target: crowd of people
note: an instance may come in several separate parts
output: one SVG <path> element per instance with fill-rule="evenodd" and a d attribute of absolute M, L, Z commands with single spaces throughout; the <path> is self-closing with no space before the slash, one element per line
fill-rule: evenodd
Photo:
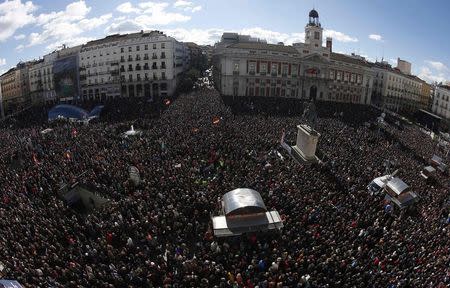
<path fill-rule="evenodd" d="M 86 125 L 61 122 L 49 123 L 29 119 L 32 115 L 12 120 L 0 128 L 0 237 L 0 278 L 16 279 L 25 287 L 240 287 L 257 288 L 294 287 L 447 287 L 450 283 L 450 250 L 448 176 L 438 173 L 432 185 L 418 175 L 434 153 L 445 158 L 445 151 L 438 150 L 434 141 L 415 126 L 396 127 L 376 124 L 380 111 L 358 105 L 318 104 L 315 128 L 321 134 L 318 147 L 323 162 L 309 166 L 295 161 L 280 146 L 281 132 L 286 131 L 286 142 L 295 145 L 297 125 L 303 122 L 301 103 L 275 103 L 264 100 L 240 102 L 230 99 L 222 99 L 217 91 L 205 89 L 181 96 L 175 101 L 164 101 L 165 109 L 149 109 L 146 101 L 119 100 L 107 103 L 100 119 Z M 267 208 L 278 210 L 284 222 L 284 228 L 276 232 L 254 233 L 228 238 L 215 238 L 210 217 L 218 211 L 218 199 L 227 192 L 240 187 L 251 188 L 261 193 Z M 414 209 L 407 212 L 386 210 L 383 195 L 370 195 L 366 187 L 372 179 L 393 171 L 399 169 L 398 175 L 421 197 Z M 69 208 L 59 193 L 63 184 L 88 185 L 108 202 L 86 215 Z M 141 180 L 139 186 L 132 183 L 128 170 L 131 165 L 138 168 Z M 121 135 L 132 125 L 143 132 L 140 136 L 125 138 Z M 41 134 L 47 127 L 53 130 Z"/>

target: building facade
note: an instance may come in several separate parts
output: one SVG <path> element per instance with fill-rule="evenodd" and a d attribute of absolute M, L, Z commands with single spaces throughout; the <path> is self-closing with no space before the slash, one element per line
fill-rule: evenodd
<path fill-rule="evenodd" d="M 119 42 L 119 48 L 121 95 L 123 97 L 144 97 L 152 99 L 155 97 L 163 97 L 171 96 L 175 91 L 177 85 L 178 75 L 185 71 L 188 67 L 189 61 L 189 52 L 187 47 L 173 38 L 167 36 L 161 32 L 157 31 L 146 32 L 142 31 L 131 35 Z"/>
<path fill-rule="evenodd" d="M 151 99 L 155 96 L 166 97 L 174 93 L 177 83 L 177 76 L 188 68 L 189 54 L 187 47 L 174 39 L 158 31 L 142 32 L 127 34 L 117 34 L 108 36 L 102 39 L 91 41 L 82 47 L 79 58 L 80 64 L 80 81 L 82 100 L 103 100 L 118 97 L 145 97 Z"/>
<path fill-rule="evenodd" d="M 53 52 L 44 56 L 43 59 L 36 61 L 29 69 L 30 95 L 31 100 L 32 104 L 36 104 L 50 102 L 56 100 L 56 93 L 54 88 L 53 65 L 57 57 L 57 52 Z"/>
<path fill-rule="evenodd" d="M 322 45 L 323 37 L 323 31 L 317 11 L 313 10 L 309 13 L 309 20 L 305 28 L 305 43 L 294 43 L 291 47 L 281 44 L 268 44 L 263 41 L 247 36 L 234 33 L 225 33 L 222 37 L 221 42 L 216 45 L 213 58 L 214 68 L 214 78 L 217 89 L 225 96 L 245 96 L 282 97 L 363 104 L 370 104 L 372 92 L 373 73 L 369 64 L 364 58 L 354 55 L 346 55 L 332 52 L 332 39 L 327 37 L 325 46 Z"/>
<path fill-rule="evenodd" d="M 110 98 L 120 97 L 119 57 L 119 41 L 123 38 L 119 35 L 110 35 L 105 38 L 88 42 L 88 43 L 82 46 L 79 56 L 80 69 L 80 80 L 81 100 L 102 100 Z"/>
<path fill-rule="evenodd" d="M 25 108 L 31 105 L 30 93 L 29 76 L 29 69 L 33 62 L 27 62 L 23 63 L 21 62 L 15 67 L 0 76 L 2 95 L 3 108 L 5 115 L 8 115 Z"/>
<path fill-rule="evenodd" d="M 444 85 L 438 85 L 434 87 L 434 92 L 432 106 L 432 112 L 448 120 L 450 120 L 450 86 Z"/>
<path fill-rule="evenodd" d="M 373 94 L 374 104 L 378 105 L 392 111 L 397 112 L 411 114 L 423 107 L 424 99 L 423 80 L 413 75 L 405 74 L 397 68 L 392 68 L 386 61 L 372 63 L 372 68 L 375 75 Z"/>
<path fill-rule="evenodd" d="M 422 80 L 421 87 L 421 91 L 419 101 L 419 109 L 427 110 L 431 110 L 432 98 L 432 86 L 426 82 Z"/>

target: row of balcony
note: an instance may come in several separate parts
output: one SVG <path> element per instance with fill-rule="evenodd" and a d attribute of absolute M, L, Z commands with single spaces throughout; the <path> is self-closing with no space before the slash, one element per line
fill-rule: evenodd
<path fill-rule="evenodd" d="M 136 56 L 133 60 L 133 57 L 130 56 L 126 59 L 122 56 L 120 60 L 121 63 L 125 63 L 123 62 L 127 61 L 129 62 L 134 61 L 149 60 L 150 58 L 151 57 L 145 56 L 141 59 L 141 57 L 140 56 Z M 155 55 L 154 54 L 151 58 L 152 60 L 157 59 L 159 58 Z M 162 56 L 158 59 L 166 59 L 166 56 L 164 55 L 160 55 Z"/>
<path fill-rule="evenodd" d="M 167 80 L 167 78 L 166 76 L 156 77 L 158 76 L 154 76 L 152 77 L 146 77 L 140 78 L 142 77 L 138 77 L 135 79 L 128 79 L 124 78 L 120 79 L 115 79 L 109 80 L 105 82 L 97 83 L 80 83 L 84 86 L 93 86 L 102 84 L 121 83 L 130 83 L 134 82 L 151 81 L 163 80 Z M 85 81 L 87 79 L 83 78 L 84 79 L 80 78 L 81 81 Z"/>
<path fill-rule="evenodd" d="M 149 81 L 166 80 L 167 80 L 167 78 L 166 76 L 156 77 L 158 76 L 155 76 L 151 77 L 145 77 L 141 78 L 139 77 L 135 79 L 121 79 L 120 83 L 130 83 L 134 82 Z"/>
<path fill-rule="evenodd" d="M 145 65 L 142 67 L 139 65 L 138 64 L 135 68 L 131 67 L 129 67 L 126 69 L 123 67 L 120 68 L 120 72 L 131 71 L 133 71 L 150 70 L 150 67 Z M 153 70 L 154 70 L 158 69 L 158 66 L 154 65 L 151 68 Z M 160 66 L 159 67 L 161 69 L 166 69 L 166 65 L 162 65 Z"/>

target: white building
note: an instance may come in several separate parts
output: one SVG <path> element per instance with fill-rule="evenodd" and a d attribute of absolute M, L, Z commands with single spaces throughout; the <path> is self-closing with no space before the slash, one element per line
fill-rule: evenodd
<path fill-rule="evenodd" d="M 403 73 L 397 68 L 392 68 L 387 62 L 383 61 L 384 62 L 377 62 L 372 64 L 372 68 L 374 72 L 375 76 L 373 90 L 373 102 L 379 106 L 383 106 L 391 111 L 400 112 L 412 113 L 422 107 L 421 102 L 424 81 L 415 76 Z"/>
<path fill-rule="evenodd" d="M 173 38 L 169 37 L 158 31 L 142 32 L 121 35 L 117 34 L 108 36 L 102 39 L 92 41 L 83 46 L 80 55 L 80 80 L 82 100 L 91 99 L 102 100 L 117 97 L 143 97 L 152 98 L 156 96 L 166 97 L 175 91 L 178 75 L 187 69 L 189 51 L 186 46 Z"/>
<path fill-rule="evenodd" d="M 121 96 L 123 97 L 143 97 L 150 98 L 171 96 L 174 92 L 177 85 L 177 76 L 187 69 L 189 61 L 189 50 L 184 44 L 158 31 L 142 32 L 129 35 L 119 42 Z"/>
<path fill-rule="evenodd" d="M 57 57 L 57 52 L 53 52 L 44 56 L 43 59 L 39 60 L 32 65 L 29 69 L 30 94 L 31 98 L 32 104 L 41 103 L 52 101 L 56 99 L 56 93 L 54 87 L 53 66 L 54 62 Z"/>
<path fill-rule="evenodd" d="M 80 80 L 81 100 L 102 100 L 109 98 L 120 97 L 119 59 L 119 42 L 125 37 L 121 35 L 110 35 L 105 38 L 88 42 L 88 43 L 82 46 L 79 56 L 80 70 Z"/>
<path fill-rule="evenodd" d="M 214 73 L 215 83 L 219 91 L 226 96 L 238 96 L 251 97 L 255 96 L 274 97 L 283 97 L 305 99 L 316 99 L 320 101 L 328 101 L 365 104 L 370 104 L 373 75 L 370 65 L 364 58 L 353 55 L 346 55 L 332 52 L 332 39 L 327 37 L 325 48 L 323 44 L 323 29 L 320 23 L 317 11 L 313 10 L 309 13 L 309 20 L 305 28 L 305 43 L 296 43 L 291 46 L 269 44 L 247 36 L 236 37 L 234 33 L 225 33 L 221 42 L 215 47 L 214 58 Z"/>
<path fill-rule="evenodd" d="M 434 91 L 432 107 L 432 112 L 448 120 L 450 119 L 450 86 L 446 85 L 439 85 L 434 88 Z"/>

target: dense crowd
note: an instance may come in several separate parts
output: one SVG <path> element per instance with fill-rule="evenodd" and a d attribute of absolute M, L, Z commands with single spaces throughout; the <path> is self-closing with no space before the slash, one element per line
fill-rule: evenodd
<path fill-rule="evenodd" d="M 396 127 L 392 125 L 381 127 L 375 123 L 380 112 L 364 106 L 336 104 L 318 104 L 316 129 L 321 133 L 318 147 L 323 163 L 306 166 L 293 160 L 280 147 L 281 132 L 286 129 L 286 142 L 295 145 L 296 125 L 302 122 L 302 103 L 279 103 L 262 100 L 235 103 L 231 98 L 224 101 L 214 90 L 201 90 L 181 97 L 171 103 L 164 101 L 165 111 L 146 108 L 152 103 L 126 100 L 108 102 L 101 118 L 87 125 L 31 121 L 32 112 L 0 128 L 0 242 L 0 278 L 16 279 L 26 287 L 246 287 L 250 288 L 289 287 L 447 287 L 450 283 L 449 197 L 447 176 L 439 173 L 434 184 L 427 183 L 418 174 L 434 153 L 445 155 L 428 136 L 414 126 Z M 240 187 L 252 188 L 260 192 L 268 209 L 277 209 L 285 222 L 282 231 L 251 234 L 228 238 L 214 238 L 210 216 L 217 211 L 217 199 L 227 192 Z M 382 195 L 369 195 L 366 186 L 371 180 L 387 173 L 386 161 L 393 163 L 391 169 L 399 169 L 398 175 L 421 197 L 416 207 L 408 212 L 388 211 Z M 109 202 L 86 215 L 68 207 L 59 194 L 62 183 L 88 185 Z M 142 182 L 137 187 L 130 181 L 128 170 L 130 164 L 138 168 Z M 125 138 L 120 135 L 132 125 L 143 132 L 142 136 Z M 44 135 L 40 132 L 47 128 L 54 129 Z"/>

